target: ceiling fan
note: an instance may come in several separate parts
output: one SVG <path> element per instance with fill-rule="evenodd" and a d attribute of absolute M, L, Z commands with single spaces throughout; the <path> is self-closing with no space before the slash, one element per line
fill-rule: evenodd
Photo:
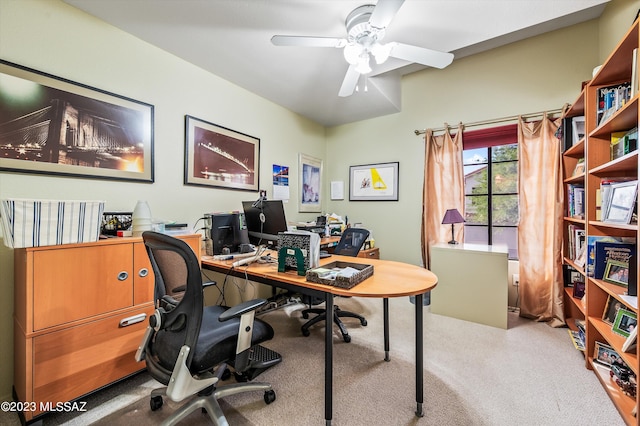
<path fill-rule="evenodd" d="M 275 35 L 271 38 L 271 42 L 277 46 L 330 47 L 343 48 L 344 58 L 350 64 L 338 95 L 344 97 L 352 95 L 358 83 L 359 77 L 371 73 L 370 60 L 372 55 L 378 65 L 384 63 L 390 56 L 410 62 L 443 69 L 453 61 L 453 54 L 396 42 L 381 43 L 386 29 L 404 2 L 404 0 L 378 0 L 377 5 L 363 5 L 356 8 L 346 17 L 345 24 L 348 38 Z"/>

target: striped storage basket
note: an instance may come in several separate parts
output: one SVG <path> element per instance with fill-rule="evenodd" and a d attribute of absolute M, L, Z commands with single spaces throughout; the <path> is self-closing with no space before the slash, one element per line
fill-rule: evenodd
<path fill-rule="evenodd" d="M 32 247 L 98 241 L 105 201 L 45 200 L 8 199 L 0 201 L 0 212 L 5 246 L 13 248 Z"/>

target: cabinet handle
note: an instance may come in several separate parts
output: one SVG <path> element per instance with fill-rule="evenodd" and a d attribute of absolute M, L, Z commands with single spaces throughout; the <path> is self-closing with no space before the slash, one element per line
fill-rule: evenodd
<path fill-rule="evenodd" d="M 142 313 L 133 316 L 122 319 L 119 323 L 120 327 L 124 327 L 128 326 L 144 321 L 146 317 L 146 313 Z"/>
<path fill-rule="evenodd" d="M 147 276 L 149 274 L 149 270 L 147 268 L 143 268 L 139 270 L 139 276 L 143 278 Z"/>
<path fill-rule="evenodd" d="M 123 271 L 118 274 L 117 279 L 120 281 L 125 281 L 128 277 L 128 272 L 124 271 Z"/>

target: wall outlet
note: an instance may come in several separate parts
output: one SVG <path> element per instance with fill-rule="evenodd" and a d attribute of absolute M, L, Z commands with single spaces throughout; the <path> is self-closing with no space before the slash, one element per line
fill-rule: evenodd
<path fill-rule="evenodd" d="M 519 286 L 519 274 L 513 274 L 512 277 L 512 284 L 515 286 Z"/>

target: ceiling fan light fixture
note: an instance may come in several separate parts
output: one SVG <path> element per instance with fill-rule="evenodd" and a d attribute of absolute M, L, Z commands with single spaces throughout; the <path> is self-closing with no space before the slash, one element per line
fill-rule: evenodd
<path fill-rule="evenodd" d="M 375 59 L 377 64 L 383 64 L 389 57 L 392 50 L 394 46 L 394 42 L 383 44 L 377 42 L 372 45 L 371 49 L 371 53 L 372 53 Z"/>
<path fill-rule="evenodd" d="M 368 51 L 367 53 L 366 51 L 361 54 L 359 58 L 356 66 L 355 69 L 358 73 L 363 74 L 367 74 L 371 72 L 372 70 L 369 64 L 370 57 L 369 56 Z"/>
<path fill-rule="evenodd" d="M 354 43 L 349 43 L 344 47 L 343 52 L 344 56 L 346 60 L 349 64 L 354 65 L 358 64 L 360 57 L 363 52 L 363 48 L 360 44 Z"/>

